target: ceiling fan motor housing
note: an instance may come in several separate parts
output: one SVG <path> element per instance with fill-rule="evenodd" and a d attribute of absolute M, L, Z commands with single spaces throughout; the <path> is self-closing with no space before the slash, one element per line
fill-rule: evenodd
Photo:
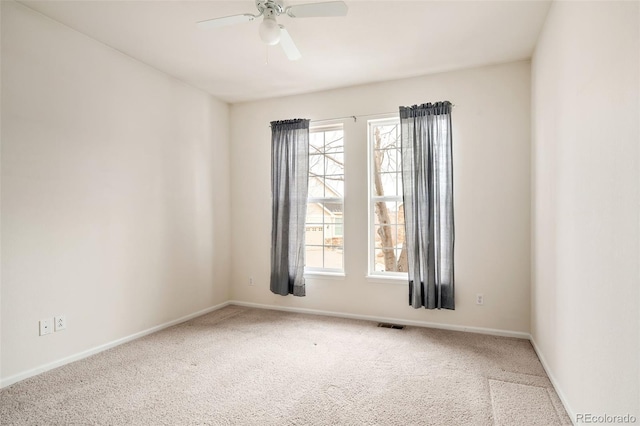
<path fill-rule="evenodd" d="M 281 2 L 273 0 L 256 0 L 256 6 L 260 13 L 267 17 L 274 17 L 274 18 L 284 12 L 284 8 Z"/>

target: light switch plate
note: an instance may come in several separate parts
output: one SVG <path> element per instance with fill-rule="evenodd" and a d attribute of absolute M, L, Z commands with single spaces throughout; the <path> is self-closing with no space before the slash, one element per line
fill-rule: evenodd
<path fill-rule="evenodd" d="M 39 332 L 40 336 L 46 335 L 52 333 L 53 329 L 53 326 L 51 318 L 47 318 L 49 319 L 43 319 L 39 321 Z"/>

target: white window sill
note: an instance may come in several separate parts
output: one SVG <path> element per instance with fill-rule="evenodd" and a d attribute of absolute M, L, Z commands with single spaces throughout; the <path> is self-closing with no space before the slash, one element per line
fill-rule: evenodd
<path fill-rule="evenodd" d="M 373 275 L 367 275 L 365 279 L 369 282 L 387 284 L 404 285 L 408 285 L 408 278 L 405 276 L 395 276 Z"/>
<path fill-rule="evenodd" d="M 304 272 L 304 278 L 312 280 L 345 280 L 346 276 L 344 273 L 336 272 L 328 272 L 314 271 Z"/>

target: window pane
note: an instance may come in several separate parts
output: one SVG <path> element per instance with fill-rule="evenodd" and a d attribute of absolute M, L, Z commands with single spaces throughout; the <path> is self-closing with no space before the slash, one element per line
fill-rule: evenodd
<path fill-rule="evenodd" d="M 382 186 L 381 188 L 377 188 L 376 196 L 393 196 L 402 195 L 398 193 L 398 181 L 400 177 L 398 173 L 382 173 L 378 175 Z"/>
<path fill-rule="evenodd" d="M 375 241 L 375 248 L 394 248 L 397 243 L 397 226 L 375 225 L 375 233 L 374 237 Z"/>
<path fill-rule="evenodd" d="M 375 224 L 397 224 L 399 215 L 398 208 L 399 203 L 395 201 L 389 201 L 385 202 L 381 201 L 376 201 L 378 202 L 374 202 L 375 214 Z"/>
<path fill-rule="evenodd" d="M 335 235 L 338 236 L 343 237 L 344 233 L 343 228 L 343 221 L 341 215 L 340 217 L 336 217 L 335 222 Z"/>
<path fill-rule="evenodd" d="M 337 269 L 343 269 L 343 252 L 342 247 L 325 246 L 324 253 L 324 268 Z"/>
<path fill-rule="evenodd" d="M 398 225 L 397 230 L 397 236 L 396 245 L 400 247 L 406 242 L 406 238 L 404 222 L 403 224 Z"/>
<path fill-rule="evenodd" d="M 373 131 L 374 133 L 374 141 L 376 144 L 376 148 L 381 149 L 395 148 L 399 146 L 399 139 L 398 124 L 394 124 L 392 125 L 387 125 L 375 126 Z M 378 137 L 379 139 L 379 145 L 378 142 Z"/>
<path fill-rule="evenodd" d="M 375 249 L 375 271 L 380 272 L 394 272 L 396 268 L 395 265 L 395 250 L 391 249 Z"/>
<path fill-rule="evenodd" d="M 400 249 L 396 250 L 396 258 L 398 259 L 397 264 L 397 271 L 400 272 L 408 272 L 408 259 L 406 251 L 403 252 L 403 247 L 399 245 Z"/>
<path fill-rule="evenodd" d="M 311 132 L 309 135 L 310 148 L 309 151 L 310 154 L 324 152 L 324 132 Z"/>
<path fill-rule="evenodd" d="M 321 176 L 325 174 L 325 156 L 321 154 L 314 155 L 309 155 L 309 170 L 310 176 Z"/>
<path fill-rule="evenodd" d="M 375 167 L 377 172 L 396 172 L 400 171 L 400 163 L 397 161 L 399 160 L 398 149 L 387 149 L 385 150 L 378 150 L 374 151 L 374 157 L 376 161 Z"/>
<path fill-rule="evenodd" d="M 327 268 L 337 270 L 343 269 L 343 211 L 344 177 L 344 135 L 342 130 L 334 127 L 326 131 L 317 130 L 310 132 L 309 171 L 309 197 L 315 200 L 307 204 L 306 230 L 305 234 L 307 246 L 305 250 L 307 257 L 306 267 L 320 269 Z"/>
<path fill-rule="evenodd" d="M 320 177 L 310 176 L 309 181 L 309 187 L 308 196 L 316 198 L 319 197 L 324 197 L 325 186 L 324 183 L 324 179 Z"/>
<path fill-rule="evenodd" d="M 379 272 L 406 272 L 406 269 L 402 271 L 398 261 L 400 257 L 401 251 L 400 249 L 375 249 L 375 257 L 374 255 L 375 264 L 374 271 Z"/>
<path fill-rule="evenodd" d="M 323 209 L 324 223 L 331 224 L 335 223 L 337 217 L 338 218 L 342 219 L 343 213 L 343 206 L 342 202 L 325 201 L 327 202 L 322 203 Z"/>
<path fill-rule="evenodd" d="M 342 198 L 344 195 L 344 175 L 327 175 L 325 181 L 325 196 L 329 198 Z"/>
<path fill-rule="evenodd" d="M 323 246 L 305 246 L 305 266 L 313 268 L 323 268 Z"/>
<path fill-rule="evenodd" d="M 402 188 L 400 138 L 400 128 L 398 119 L 382 119 L 369 121 L 369 160 L 370 178 L 369 176 L 370 211 L 372 215 L 371 243 L 369 250 L 371 272 L 406 272 L 406 253 L 402 249 L 405 240 L 404 217 L 402 207 Z"/>
<path fill-rule="evenodd" d="M 373 271 L 378 272 L 385 272 L 385 268 L 384 263 L 381 252 L 378 252 L 378 250 L 376 250 L 376 254 L 374 260 Z"/>
<path fill-rule="evenodd" d="M 340 175 L 344 174 L 344 153 L 340 152 L 341 153 L 330 153 L 325 156 L 325 166 L 326 174 L 331 175 Z"/>
<path fill-rule="evenodd" d="M 324 244 L 328 246 L 343 246 L 343 239 L 342 235 L 337 235 L 335 221 L 333 224 L 325 225 L 324 232 Z"/>
<path fill-rule="evenodd" d="M 389 212 L 389 216 L 391 221 L 390 223 L 396 224 L 398 223 L 398 219 L 399 211 L 398 213 L 399 203 L 397 202 L 387 202 L 387 204 Z"/>
<path fill-rule="evenodd" d="M 323 223 L 323 212 L 322 208 L 321 203 L 313 202 L 308 202 L 307 204 L 306 223 Z"/>
<path fill-rule="evenodd" d="M 305 226 L 305 245 L 322 245 L 324 240 L 324 233 L 323 224 L 313 223 L 307 223 Z"/>
<path fill-rule="evenodd" d="M 344 151 L 344 145 L 343 130 L 337 131 L 331 131 L 325 133 L 325 142 L 326 140 L 325 151 L 328 152 L 333 152 Z"/>

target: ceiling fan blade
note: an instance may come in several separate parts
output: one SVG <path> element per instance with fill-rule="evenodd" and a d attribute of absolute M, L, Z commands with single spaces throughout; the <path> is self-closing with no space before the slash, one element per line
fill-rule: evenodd
<path fill-rule="evenodd" d="M 255 19 L 256 16 L 249 14 L 242 14 L 238 15 L 235 15 L 218 18 L 211 19 L 197 22 L 196 24 L 198 28 L 203 29 L 216 28 L 220 27 L 227 26 L 239 23 L 249 22 Z"/>
<path fill-rule="evenodd" d="M 300 59 L 301 55 L 299 51 L 288 32 L 283 25 L 279 25 L 281 30 L 280 37 L 280 44 L 285 54 L 289 60 L 294 61 Z"/>
<path fill-rule="evenodd" d="M 291 17 L 297 18 L 302 17 L 327 17 L 344 16 L 347 14 L 348 8 L 346 4 L 342 1 L 331 1 L 329 2 L 315 3 L 296 5 L 290 6 L 286 8 L 286 13 Z"/>

